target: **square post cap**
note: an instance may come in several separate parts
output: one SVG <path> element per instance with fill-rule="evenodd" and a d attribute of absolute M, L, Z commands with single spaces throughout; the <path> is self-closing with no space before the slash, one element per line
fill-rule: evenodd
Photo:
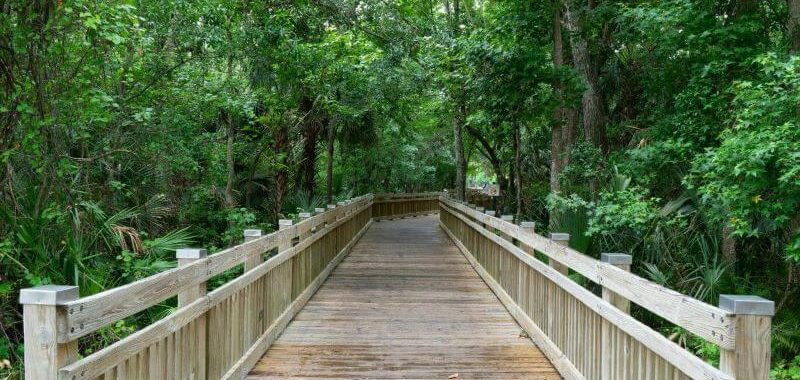
<path fill-rule="evenodd" d="M 245 237 L 250 237 L 252 238 L 259 237 L 263 236 L 263 231 L 259 229 L 245 229 L 243 235 Z"/>
<path fill-rule="evenodd" d="M 502 215 L 501 218 L 501 220 L 509 222 L 513 222 L 514 216 L 512 215 Z"/>
<path fill-rule="evenodd" d="M 307 212 L 302 212 L 298 214 L 298 218 L 303 219 L 307 219 L 311 217 L 311 213 Z"/>
<path fill-rule="evenodd" d="M 750 295 L 720 295 L 719 302 L 719 307 L 736 315 L 749 315 L 774 316 L 775 312 L 774 302 L 758 296 Z"/>
<path fill-rule="evenodd" d="M 535 222 L 528 221 L 524 221 L 520 223 L 520 227 L 524 229 L 534 229 L 535 227 Z"/>
<path fill-rule="evenodd" d="M 207 250 L 199 248 L 182 248 L 176 250 L 176 259 L 199 259 L 207 257 Z"/>
<path fill-rule="evenodd" d="M 279 227 L 289 226 L 293 225 L 293 221 L 290 219 L 280 219 L 278 225 L 279 223 Z"/>
<path fill-rule="evenodd" d="M 314 211 L 317 214 L 324 213 L 326 209 L 324 208 L 315 208 Z"/>
<path fill-rule="evenodd" d="M 570 234 L 566 233 L 550 233 L 550 239 L 556 241 L 569 241 L 570 239 Z"/>
<path fill-rule="evenodd" d="M 46 305 L 50 306 L 63 305 L 68 302 L 79 299 L 79 288 L 76 286 L 52 285 L 43 285 L 38 287 L 22 289 L 20 290 L 19 303 L 23 305 Z"/>
<path fill-rule="evenodd" d="M 613 265 L 632 265 L 632 256 L 627 254 L 621 253 L 601 253 L 601 261 Z"/>

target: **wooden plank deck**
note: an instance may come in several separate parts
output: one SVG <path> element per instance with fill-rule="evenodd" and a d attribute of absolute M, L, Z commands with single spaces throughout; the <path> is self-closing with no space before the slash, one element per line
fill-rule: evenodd
<path fill-rule="evenodd" d="M 448 379 L 458 374 L 458 379 L 562 379 L 544 355 L 529 339 L 520 336 L 522 331 L 438 225 L 437 215 L 375 223 L 264 356 L 253 369 L 247 379 Z"/>

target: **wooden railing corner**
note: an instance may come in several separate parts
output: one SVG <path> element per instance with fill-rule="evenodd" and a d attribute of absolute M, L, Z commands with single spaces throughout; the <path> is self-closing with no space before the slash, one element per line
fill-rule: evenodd
<path fill-rule="evenodd" d="M 60 367 L 73 363 L 77 359 L 78 351 L 77 341 L 62 342 L 66 327 L 66 303 L 79 299 L 79 290 L 77 286 L 45 285 L 21 290 L 19 301 L 23 308 L 24 349 L 25 353 L 25 379 L 57 380 Z"/>
<path fill-rule="evenodd" d="M 720 349 L 720 369 L 724 372 L 731 375 L 736 379 L 759 380 L 768 380 L 769 376 L 771 357 L 771 325 L 775 310 L 774 302 L 757 296 L 747 295 L 720 295 L 719 308 L 728 311 L 735 320 L 735 347 L 731 350 Z"/>

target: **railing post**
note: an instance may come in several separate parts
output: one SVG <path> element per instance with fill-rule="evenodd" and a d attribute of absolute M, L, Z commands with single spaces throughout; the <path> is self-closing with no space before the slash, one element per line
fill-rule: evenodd
<path fill-rule="evenodd" d="M 493 210 L 485 210 L 485 214 L 491 217 L 494 217 L 495 215 L 495 211 Z M 481 223 L 481 225 L 483 228 L 487 228 L 489 226 L 485 223 Z M 494 230 L 492 229 L 488 230 L 490 231 L 490 232 Z"/>
<path fill-rule="evenodd" d="M 524 221 L 520 223 L 520 228 L 524 233 L 531 234 L 535 234 L 535 222 L 528 221 Z M 524 251 L 533 256 L 535 252 L 534 249 L 521 243 L 518 245 L 520 245 Z"/>
<path fill-rule="evenodd" d="M 310 218 L 312 214 L 307 212 L 303 212 L 298 214 L 299 223 Z M 300 241 L 304 240 L 310 236 L 312 231 L 310 227 L 309 229 L 302 233 L 302 234 L 299 238 Z"/>
<path fill-rule="evenodd" d="M 547 334 L 551 336 L 556 331 L 561 331 L 567 326 L 567 322 L 556 317 L 558 315 L 567 315 L 564 301 L 566 296 L 560 287 L 555 282 L 549 281 L 547 288 L 548 294 L 546 303 L 547 317 Z M 566 233 L 550 233 L 550 240 L 559 245 L 564 246 L 568 246 L 570 235 Z M 568 276 L 569 267 L 559 262 L 548 255 L 548 261 L 549 265 L 564 276 Z"/>
<path fill-rule="evenodd" d="M 325 227 L 325 221 L 323 217 L 323 220 L 315 226 L 314 225 L 313 230 L 315 233 L 321 229 Z M 326 209 L 324 208 L 315 208 L 314 211 L 314 215 L 319 215 L 325 213 Z"/>
<path fill-rule="evenodd" d="M 189 265 L 197 260 L 204 259 L 207 255 L 207 249 L 188 248 L 176 249 L 176 257 L 178 260 L 178 266 L 181 267 Z M 192 286 L 183 291 L 178 294 L 178 307 L 182 307 L 191 303 L 200 297 L 205 296 L 206 290 L 206 283 L 204 282 Z"/>
<path fill-rule="evenodd" d="M 245 259 L 244 264 L 244 272 L 251 270 L 259 265 L 263 262 L 263 257 L 261 252 L 254 255 L 250 255 Z M 246 229 L 243 234 L 244 236 L 244 242 L 249 242 L 257 239 L 263 236 L 263 231 L 259 229 Z"/>
<path fill-rule="evenodd" d="M 501 220 L 513 224 L 513 219 L 514 219 L 513 215 L 501 215 Z M 506 240 L 513 243 L 514 238 L 504 232 L 501 232 L 500 235 Z"/>
<path fill-rule="evenodd" d="M 283 243 L 279 244 L 278 249 L 278 253 L 285 251 L 293 246 L 293 239 L 288 239 Z M 293 225 L 293 221 L 290 219 L 280 219 L 278 225 L 279 223 L 279 230 L 284 230 L 289 228 Z"/>
<path fill-rule="evenodd" d="M 614 380 L 614 376 L 611 369 L 628 360 L 627 357 L 619 359 L 617 363 L 612 363 L 615 357 L 614 353 L 618 351 L 614 344 L 612 337 L 612 326 L 608 321 L 604 319 L 601 326 L 601 380 Z M 619 253 L 601 253 L 601 261 L 612 265 L 629 272 L 632 262 L 632 256 L 627 254 Z M 630 313 L 630 301 L 605 287 L 602 287 L 602 298 L 620 310 L 628 314 Z"/>
<path fill-rule="evenodd" d="M 59 337 L 59 326 L 66 326 L 65 319 L 66 311 L 62 306 L 67 302 L 79 299 L 79 288 L 75 286 L 46 285 L 21 290 L 19 301 L 23 306 L 24 349 L 25 379 L 36 380 L 58 380 L 58 372 L 60 368 L 72 363 L 77 359 L 77 340 L 66 343 L 58 343 Z"/>
<path fill-rule="evenodd" d="M 720 349 L 720 370 L 732 376 L 736 379 L 759 380 L 769 380 L 771 353 L 771 325 L 774 314 L 774 302 L 757 296 L 747 295 L 720 295 L 719 307 L 731 313 L 735 323 L 735 348 L 731 350 Z"/>
<path fill-rule="evenodd" d="M 612 265 L 628 272 L 631 270 L 632 256 L 627 254 L 619 253 L 601 253 L 601 261 Z M 602 298 L 613 305 L 617 308 L 626 313 L 630 313 L 630 302 L 627 298 L 622 297 L 603 286 L 602 291 Z"/>
<path fill-rule="evenodd" d="M 257 310 L 256 309 L 257 302 L 251 293 L 245 293 L 245 328 L 244 330 L 246 339 L 244 341 L 245 346 L 248 346 L 255 341 L 257 333 L 254 330 L 254 325 L 256 321 L 261 321 L 264 315 L 264 311 L 263 307 Z M 263 263 L 263 259 L 262 252 L 258 252 L 254 255 L 249 255 L 244 262 L 244 272 L 250 271 Z M 263 231 L 259 229 L 246 229 L 243 234 L 245 243 L 252 241 L 264 236 Z"/>
<path fill-rule="evenodd" d="M 568 247 L 570 238 L 570 234 L 566 233 L 550 233 L 550 239 L 559 245 L 563 246 Z M 569 267 L 559 262 L 551 257 L 549 257 L 549 265 L 558 271 L 566 276 L 568 273 Z"/>
<path fill-rule="evenodd" d="M 208 362 L 207 358 L 208 338 L 206 324 L 206 316 L 204 314 L 197 317 L 196 321 L 197 331 L 197 347 L 192 347 L 190 352 L 198 358 L 198 365 L 197 369 L 199 373 L 193 374 L 193 377 L 199 380 L 206 380 Z M 178 294 L 177 298 L 178 308 L 183 307 L 206 295 L 207 287 L 206 282 L 202 282 L 196 285 L 193 285 Z M 176 249 L 176 256 L 179 267 L 185 266 L 207 257 L 207 249 L 188 248 Z M 189 349 L 189 347 L 179 348 L 179 350 Z"/>

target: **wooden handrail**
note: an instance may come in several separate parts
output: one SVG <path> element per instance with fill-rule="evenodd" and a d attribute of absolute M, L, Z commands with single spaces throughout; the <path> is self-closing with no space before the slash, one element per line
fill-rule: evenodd
<path fill-rule="evenodd" d="M 477 211 L 460 202 L 443 197 L 440 204 L 441 225 L 501 300 L 566 378 L 614 379 L 623 378 L 761 379 L 767 379 L 769 368 L 769 310 L 754 317 L 734 310 L 712 306 L 659 285 L 630 273 L 623 268 L 591 258 L 532 231 Z M 716 369 L 611 304 L 624 305 L 619 299 L 627 299 L 719 346 L 722 351 L 721 369 Z M 604 287 L 605 299 L 598 297 L 566 276 L 567 267 Z M 531 255 L 534 250 L 563 265 L 564 269 L 547 265 Z M 572 313 L 559 320 L 553 317 L 568 312 Z M 600 342 L 598 348 L 585 339 Z M 593 333 L 595 338 L 583 336 L 587 331 Z M 771 306 L 771 302 L 764 300 L 757 301 Z"/>
<path fill-rule="evenodd" d="M 610 289 L 625 298 L 649 310 L 663 318 L 723 348 L 733 348 L 735 343 L 735 323 L 728 312 L 720 308 L 710 305 L 598 260 L 537 234 L 524 230 L 519 226 L 496 217 L 480 213 L 461 204 L 445 200 L 448 206 L 515 239 L 541 253 L 556 260 L 592 281 Z"/>
<path fill-rule="evenodd" d="M 264 235 L 259 231 L 247 230 L 244 243 L 206 257 L 204 250 L 181 250 L 178 267 L 132 283 L 84 298 L 77 298 L 77 287 L 48 286 L 22 290 L 20 299 L 25 311 L 26 379 L 62 380 L 142 378 L 242 379 L 369 227 L 373 220 L 373 206 L 385 217 L 404 217 L 410 210 L 415 214 L 436 212 L 439 192 L 402 195 L 382 195 L 381 199 L 367 195 L 315 210 L 318 215 L 302 214 L 298 224 L 281 220 L 279 231 Z M 77 356 L 77 339 L 177 295 L 179 302 L 176 312 L 80 360 Z M 207 294 L 205 284 L 208 279 L 240 264 L 244 265 L 244 273 Z M 275 249 L 279 251 L 265 262 L 260 255 Z"/>
<path fill-rule="evenodd" d="M 210 256 L 181 261 L 180 266 L 133 283 L 84 298 L 61 297 L 58 303 L 33 306 L 41 295 L 58 294 L 53 287 L 23 289 L 20 300 L 25 306 L 26 357 L 32 361 L 26 367 L 26 379 L 92 379 L 102 375 L 108 379 L 125 377 L 160 378 L 163 374 L 157 368 L 175 368 L 175 377 L 218 378 L 230 370 L 241 357 L 229 357 L 230 353 L 201 353 L 177 349 L 176 339 L 189 340 L 200 346 L 199 338 L 235 342 L 238 351 L 245 352 L 256 342 L 272 343 L 262 335 L 270 333 L 276 336 L 305 302 L 371 223 L 372 194 L 349 200 L 344 204 L 267 235 L 247 239 L 244 243 Z M 249 267 L 245 273 L 207 294 L 203 291 L 194 296 L 179 298 L 179 307 L 175 312 L 129 336 L 82 359 L 77 360 L 77 339 L 174 296 L 188 292 L 214 276 L 243 263 L 254 263 L 252 259 L 278 247 L 279 253 L 265 262 Z M 215 324 L 236 307 L 233 300 L 246 298 L 269 289 L 274 292 L 258 298 L 237 310 L 243 317 L 235 321 L 238 329 L 247 330 L 247 338 L 235 333 L 230 336 L 206 336 L 206 323 L 209 334 L 214 334 Z M 42 309 L 53 315 L 52 321 L 44 321 L 36 316 Z M 45 338 L 53 341 L 51 346 L 41 344 Z"/>

